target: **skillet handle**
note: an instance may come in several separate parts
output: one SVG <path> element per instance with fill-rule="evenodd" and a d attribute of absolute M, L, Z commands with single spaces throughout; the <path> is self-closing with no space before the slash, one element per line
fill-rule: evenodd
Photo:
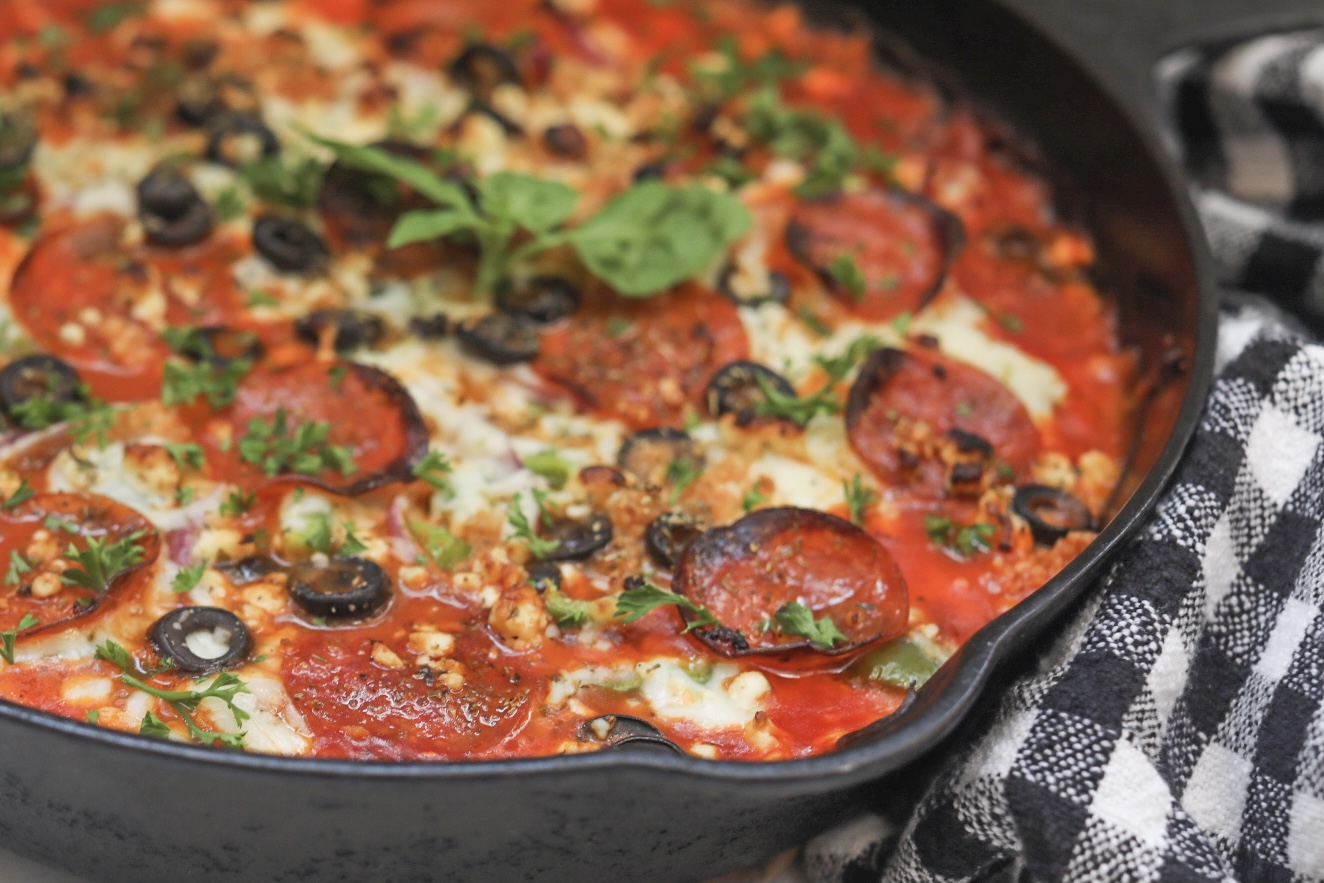
<path fill-rule="evenodd" d="M 1154 65 L 1168 52 L 1187 46 L 1251 37 L 1255 35 L 1312 26 L 1324 26 L 1324 0 L 1003 0 L 1064 42 L 1076 56 L 1085 58 L 1133 104 L 1152 118 L 1156 111 L 1153 77 Z"/>

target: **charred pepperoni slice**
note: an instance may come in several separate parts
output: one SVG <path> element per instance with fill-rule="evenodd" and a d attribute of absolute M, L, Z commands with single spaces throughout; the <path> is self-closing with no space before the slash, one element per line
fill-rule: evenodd
<path fill-rule="evenodd" d="M 0 512 L 0 559 L 7 563 L 8 573 L 0 592 L 0 630 L 19 629 L 22 635 L 51 631 L 97 612 L 106 602 L 117 603 L 124 592 L 132 590 L 132 575 L 153 563 L 160 552 L 159 534 L 143 516 L 118 502 L 92 494 L 45 493 L 37 495 L 9 510 Z"/>
<path fill-rule="evenodd" d="M 307 362 L 292 367 L 254 372 L 243 381 L 229 414 L 233 442 L 228 451 L 219 451 L 209 460 L 228 463 L 232 478 L 253 480 L 258 474 L 274 481 L 300 481 L 343 495 L 356 495 L 411 476 L 411 470 L 426 451 L 428 435 L 420 413 L 406 389 L 391 376 L 377 369 L 350 362 Z"/>
<path fill-rule="evenodd" d="M 694 633 L 717 652 L 729 656 L 809 649 L 836 655 L 870 643 L 904 634 L 908 621 L 909 604 L 906 584 L 898 566 L 885 548 L 866 532 L 847 521 L 819 511 L 786 507 L 758 510 L 727 527 L 709 530 L 689 545 L 680 559 L 672 589 L 711 612 L 721 625 L 717 628 L 699 628 Z M 806 608 L 818 624 L 829 618 L 842 637 L 826 648 L 787 623 L 787 613 L 797 606 Z"/>
<path fill-rule="evenodd" d="M 916 492 L 937 494 L 968 481 L 969 463 L 978 463 L 1004 473 L 1000 478 L 1011 478 L 1023 471 L 1039 448 L 1039 433 L 1024 406 L 1003 384 L 974 367 L 929 350 L 904 351 L 884 347 L 872 354 L 862 367 L 848 397 L 846 419 L 849 441 L 865 463 L 886 482 L 911 486 Z"/>
<path fill-rule="evenodd" d="M 229 265 L 241 254 L 236 242 L 217 235 L 192 248 L 166 250 L 122 245 L 124 220 L 111 216 L 101 216 L 50 232 L 39 239 L 16 271 L 9 295 L 14 315 L 41 348 L 66 360 L 99 397 L 121 400 L 151 397 L 159 393 L 162 365 L 170 350 L 157 332 L 162 327 L 225 324 L 241 309 Z"/>
<path fill-rule="evenodd" d="M 906 191 L 874 189 L 863 193 L 842 195 L 805 203 L 794 213 L 787 227 L 787 243 L 793 256 L 816 273 L 833 294 L 861 316 L 870 320 L 882 320 L 923 307 L 940 291 L 950 265 L 965 240 L 959 220 L 921 196 Z"/>
<path fill-rule="evenodd" d="M 478 758 L 500 756 L 502 745 L 525 727 L 542 702 L 546 682 L 522 674 L 488 658 L 491 645 L 479 630 L 458 633 L 454 651 L 445 659 L 395 668 L 383 667 L 370 659 L 374 637 L 406 656 L 404 642 L 385 630 L 361 632 L 344 632 L 344 639 L 327 641 L 324 634 L 311 630 L 284 648 L 282 679 L 312 733 L 315 753 L 320 756 L 379 759 Z"/>
<path fill-rule="evenodd" d="M 688 410 L 701 408 L 704 389 L 719 367 L 748 356 L 748 341 L 735 306 L 719 296 L 692 284 L 644 301 L 605 296 L 581 310 L 573 320 L 547 330 L 542 336 L 542 350 L 533 366 L 543 377 L 566 388 L 584 408 L 621 420 L 634 429 L 681 424 Z"/>

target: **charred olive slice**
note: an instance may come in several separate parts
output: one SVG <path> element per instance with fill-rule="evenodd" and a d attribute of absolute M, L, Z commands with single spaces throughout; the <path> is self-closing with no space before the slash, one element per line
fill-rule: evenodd
<path fill-rule="evenodd" d="M 296 321 L 295 325 L 298 335 L 309 342 L 318 343 L 327 332 L 333 331 L 333 347 L 340 352 L 346 352 L 365 347 L 371 347 L 380 341 L 384 332 L 382 320 L 376 316 L 348 309 L 329 309 L 316 311 Z"/>
<path fill-rule="evenodd" d="M 11 361 L 0 373 L 0 408 L 11 418 L 16 418 L 16 408 L 36 398 L 56 402 L 72 402 L 81 398 L 81 381 L 76 371 L 67 362 L 48 354 L 31 354 Z"/>
<path fill-rule="evenodd" d="M 584 722 L 579 731 L 579 741 L 598 744 L 605 748 L 621 748 L 661 750 L 674 753 L 683 753 L 675 743 L 664 737 L 656 727 L 644 720 L 629 715 L 603 715 Z"/>
<path fill-rule="evenodd" d="M 706 528 L 706 524 L 700 519 L 687 512 L 663 512 L 648 525 L 645 534 L 645 548 L 658 565 L 665 568 L 673 568 L 684 551 Z"/>
<path fill-rule="evenodd" d="M 451 321 L 445 313 L 437 313 L 429 316 L 415 316 L 410 318 L 408 325 L 410 331 L 420 338 L 426 340 L 443 338 L 451 331 Z"/>
<path fill-rule="evenodd" d="M 1016 489 L 1012 501 L 1012 510 L 1029 524 L 1033 536 L 1037 544 L 1050 546 L 1071 531 L 1093 529 L 1093 518 L 1087 507 L 1078 499 L 1064 491 L 1047 485 L 1029 484 Z"/>
<path fill-rule="evenodd" d="M 707 530 L 685 550 L 674 572 L 672 589 L 706 609 L 722 627 L 700 626 L 693 632 L 716 652 L 729 656 L 807 649 L 833 655 L 906 632 L 910 603 L 904 577 L 892 556 L 875 538 L 849 521 L 819 511 L 786 507 L 758 510 L 725 527 Z M 696 614 L 683 610 L 681 615 L 692 623 Z"/>
<path fill-rule="evenodd" d="M 660 487 L 668 481 L 668 476 L 683 469 L 686 475 L 702 471 L 703 459 L 693 440 L 684 431 L 668 427 L 659 427 L 639 431 L 627 437 L 622 444 L 617 459 L 618 466 L 645 484 Z"/>
<path fill-rule="evenodd" d="M 234 586 L 247 585 L 258 581 L 269 575 L 283 570 L 282 566 L 271 557 L 260 555 L 254 555 L 231 561 L 219 562 L 215 564 L 215 568 L 225 574 Z"/>
<path fill-rule="evenodd" d="M 543 532 L 543 538 L 558 543 L 555 548 L 542 556 L 545 561 L 579 560 L 587 558 L 609 544 L 613 537 L 613 525 L 605 514 L 595 513 L 582 521 L 570 521 L 558 522 Z"/>
<path fill-rule="evenodd" d="M 559 565 L 550 561 L 538 561 L 526 565 L 527 580 L 540 594 L 548 589 L 559 589 L 562 582 L 562 576 Z"/>
<path fill-rule="evenodd" d="M 200 242 L 210 234 L 213 226 L 213 212 L 189 179 L 179 169 L 169 166 L 158 166 L 139 183 L 136 189 L 139 216 L 147 240 L 152 244 L 165 247 L 182 247 Z"/>
<path fill-rule="evenodd" d="M 391 594 L 388 575 L 380 566 L 368 559 L 351 557 L 334 559 L 323 565 L 306 562 L 295 566 L 289 573 L 288 592 L 301 609 L 310 616 L 340 619 L 361 619 L 372 615 L 384 608 Z"/>
<path fill-rule="evenodd" d="M 727 299 L 740 306 L 756 306 L 767 303 L 785 304 L 789 301 L 791 290 L 790 282 L 786 275 L 777 271 L 768 271 L 764 279 L 756 279 L 745 273 L 734 263 L 728 265 L 721 274 L 718 281 L 718 290 Z"/>
<path fill-rule="evenodd" d="M 550 275 L 542 275 L 517 283 L 508 283 L 497 289 L 496 306 L 505 312 L 525 317 L 539 324 L 549 324 L 570 317 L 580 305 L 580 294 L 576 286 L 563 277 Z"/>
<path fill-rule="evenodd" d="M 309 275 L 316 273 L 325 268 L 330 256 L 329 249 L 321 237 L 305 224 L 293 219 L 268 214 L 255 220 L 252 231 L 253 246 L 273 267 L 282 272 Z"/>
<path fill-rule="evenodd" d="M 712 416 L 717 417 L 734 413 L 737 426 L 748 426 L 760 417 L 759 408 L 769 402 L 768 389 L 787 397 L 793 397 L 797 394 L 789 381 L 769 368 L 756 362 L 742 360 L 730 363 L 719 370 L 708 384 L 704 396 L 706 407 Z"/>
<path fill-rule="evenodd" d="M 209 674 L 240 665 L 246 660 L 252 648 L 252 636 L 246 625 L 232 613 L 221 608 L 202 606 L 191 606 L 172 610 L 154 623 L 148 631 L 148 640 L 161 657 L 170 659 L 177 670 L 196 675 Z"/>
<path fill-rule="evenodd" d="M 559 156 L 575 160 L 583 159 L 587 153 L 588 143 L 581 130 L 572 124 L 565 124 L 550 127 L 544 131 L 543 142 L 548 151 Z"/>
<path fill-rule="evenodd" d="M 280 141 L 273 131 L 257 116 L 247 113 L 225 113 L 213 123 L 205 149 L 205 157 L 212 162 L 238 169 L 260 159 L 273 157 L 279 154 L 281 149 Z"/>
<path fill-rule="evenodd" d="M 486 100 L 498 86 L 505 84 L 519 84 L 521 80 L 518 68 L 512 56 L 500 47 L 486 43 L 471 43 L 449 65 L 448 72 L 454 81 L 477 97 Z"/>
<path fill-rule="evenodd" d="M 495 312 L 476 320 L 465 321 L 456 326 L 455 333 L 463 348 L 473 356 L 500 366 L 510 365 L 531 360 L 537 356 L 540 346 L 540 334 L 537 326 L 524 317 L 507 313 Z"/>

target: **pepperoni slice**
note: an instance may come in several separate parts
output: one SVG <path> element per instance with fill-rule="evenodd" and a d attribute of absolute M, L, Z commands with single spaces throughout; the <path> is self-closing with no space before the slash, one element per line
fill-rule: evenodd
<path fill-rule="evenodd" d="M 855 194 L 847 194 L 805 203 L 794 213 L 786 229 L 787 244 L 792 254 L 818 275 L 833 294 L 863 318 L 883 321 L 906 311 L 918 311 L 937 294 L 965 237 L 958 219 L 918 194 L 895 189 L 877 189 Z"/>
<path fill-rule="evenodd" d="M 19 631 L 24 636 L 52 631 L 97 612 L 109 599 L 117 599 L 133 583 L 132 575 L 153 563 L 160 552 L 160 537 L 150 523 L 136 511 L 110 499 L 90 494 L 47 493 L 37 495 L 8 511 L 0 512 L 0 560 L 8 570 L 0 590 L 0 629 L 17 629 L 26 616 L 34 617 L 38 624 Z M 70 546 L 81 552 L 94 545 L 106 549 L 95 561 L 79 563 L 67 557 Z"/>
<path fill-rule="evenodd" d="M 166 325 L 221 325 L 240 310 L 229 266 L 240 252 L 237 243 L 216 235 L 197 246 L 167 251 L 121 243 L 125 220 L 105 214 L 42 235 L 16 270 L 9 296 L 14 315 L 40 346 L 70 362 L 98 396 L 120 400 L 147 398 L 159 393 L 164 358 L 170 352 L 156 330 Z"/>
<path fill-rule="evenodd" d="M 379 759 L 478 758 L 502 756 L 501 746 L 528 723 L 533 711 L 541 705 L 545 681 L 520 675 L 488 657 L 491 645 L 477 629 L 458 634 L 454 652 L 433 667 L 412 665 L 390 668 L 372 662 L 370 633 L 355 631 L 332 637 L 323 632 L 312 632 L 289 643 L 283 651 L 283 680 L 313 735 L 316 755 Z M 399 639 L 385 641 L 404 652 Z"/>
<path fill-rule="evenodd" d="M 586 306 L 573 319 L 549 330 L 543 337 L 541 353 L 533 365 L 542 376 L 568 389 L 584 408 L 621 420 L 634 429 L 682 424 L 689 408 L 701 408 L 703 391 L 719 367 L 748 356 L 749 344 L 735 307 L 719 295 L 693 284 L 643 301 L 610 296 Z"/>
<path fill-rule="evenodd" d="M 708 609 L 721 624 L 719 628 L 698 628 L 695 633 L 714 650 L 726 656 L 778 652 L 809 648 L 835 656 L 869 643 L 903 634 L 908 622 L 908 592 L 902 573 L 888 551 L 865 531 L 847 521 L 819 511 L 787 507 L 758 510 L 727 527 L 709 530 L 687 547 L 678 567 L 672 589 Z M 828 617 L 845 638 L 827 649 L 779 623 L 779 616 L 793 603 L 807 608 L 816 622 Z"/>
<path fill-rule="evenodd" d="M 218 462 L 226 463 L 230 478 L 251 481 L 259 474 L 273 481 L 301 481 L 341 495 L 357 495 L 396 481 L 410 480 L 412 469 L 426 453 L 428 434 L 423 419 L 407 390 L 389 374 L 358 363 L 308 361 L 288 368 L 262 370 L 249 375 L 241 385 L 228 415 L 233 439 L 228 451 L 217 451 Z M 299 462 L 299 451 L 313 457 Z"/>
<path fill-rule="evenodd" d="M 1001 383 L 976 368 L 930 350 L 903 351 L 886 347 L 874 352 L 862 367 L 847 400 L 846 422 L 850 442 L 863 461 L 885 482 L 910 486 L 916 493 L 939 493 L 954 482 L 952 468 L 956 461 L 970 462 L 967 453 L 1014 476 L 1022 473 L 1039 448 L 1039 434 L 1030 416 L 1017 397 Z"/>

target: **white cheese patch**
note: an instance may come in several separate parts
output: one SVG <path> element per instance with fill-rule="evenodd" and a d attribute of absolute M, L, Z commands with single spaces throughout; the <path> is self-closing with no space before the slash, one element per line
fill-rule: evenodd
<path fill-rule="evenodd" d="M 1024 405 L 1034 419 L 1042 420 L 1051 416 L 1055 407 L 1067 394 L 1067 385 L 1055 369 L 1043 362 L 1023 353 L 1013 345 L 990 338 L 979 327 L 987 315 L 977 304 L 966 298 L 953 298 L 936 304 L 916 318 L 911 326 L 912 333 L 929 334 L 938 339 L 940 348 L 944 353 L 978 368 L 1003 383 Z"/>
<path fill-rule="evenodd" d="M 235 694 L 234 704 L 251 716 L 240 724 L 225 704 L 219 699 L 209 698 L 202 701 L 198 707 L 206 712 L 219 732 L 244 733 L 246 750 L 291 756 L 306 754 L 311 746 L 311 733 L 279 681 L 268 676 L 257 674 L 245 674 L 242 679 L 250 692 Z"/>
<path fill-rule="evenodd" d="M 765 453 L 749 466 L 748 481 L 751 485 L 762 476 L 773 481 L 774 491 L 770 498 L 774 505 L 794 505 L 808 508 L 829 509 L 842 503 L 844 498 L 840 479 L 833 466 L 840 461 L 835 458 L 822 461 L 823 465 L 805 463 L 776 453 Z M 839 440 L 838 445 L 844 447 Z"/>
<path fill-rule="evenodd" d="M 64 450 L 52 461 L 47 474 L 48 488 L 54 492 L 80 493 L 92 492 L 115 500 L 139 512 L 158 528 L 167 531 L 181 529 L 197 522 L 219 505 L 220 489 L 197 497 L 184 507 L 179 506 L 173 488 L 162 488 L 153 483 L 149 476 L 134 468 L 130 461 L 126 461 L 124 443 L 114 442 L 103 448 L 92 445 L 78 449 L 77 456 L 71 449 Z"/>

